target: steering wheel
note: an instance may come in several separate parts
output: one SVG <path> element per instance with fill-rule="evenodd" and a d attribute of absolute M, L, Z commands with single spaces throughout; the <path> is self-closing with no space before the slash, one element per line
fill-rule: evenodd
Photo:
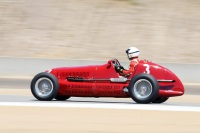
<path fill-rule="evenodd" d="M 112 59 L 112 63 L 117 73 L 120 73 L 118 74 L 123 75 L 121 71 L 118 71 L 118 68 L 123 69 L 124 69 L 123 66 L 121 66 L 120 62 L 116 59 Z"/>
<path fill-rule="evenodd" d="M 116 59 L 112 59 L 112 63 L 114 67 L 115 67 L 116 72 L 117 72 L 121 75 L 126 76 L 124 77 L 129 77 L 130 75 L 131 74 L 125 75 L 120 71 L 121 72 L 117 71 L 117 69 L 116 68 L 119 67 L 122 69 L 124 69 L 123 66 L 121 66 L 120 62 Z"/>
<path fill-rule="evenodd" d="M 112 63 L 114 67 L 119 66 L 121 66 L 120 62 L 116 59 L 112 59 Z"/>

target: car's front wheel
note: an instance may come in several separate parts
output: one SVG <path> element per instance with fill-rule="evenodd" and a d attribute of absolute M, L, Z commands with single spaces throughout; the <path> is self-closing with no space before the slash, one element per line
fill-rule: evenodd
<path fill-rule="evenodd" d="M 37 100 L 45 101 L 49 101 L 53 99 L 57 94 L 59 88 L 59 84 L 57 78 L 53 75 L 49 73 L 43 72 L 38 74 L 32 79 L 31 84 L 31 91 L 35 98 L 39 99 Z"/>
<path fill-rule="evenodd" d="M 131 97 L 135 102 L 140 103 L 150 103 L 154 101 L 157 97 L 159 92 L 159 88 L 157 80 L 151 75 L 147 74 L 139 74 L 132 78 L 132 80 L 130 82 L 128 89 L 129 89 L 129 93 Z"/>

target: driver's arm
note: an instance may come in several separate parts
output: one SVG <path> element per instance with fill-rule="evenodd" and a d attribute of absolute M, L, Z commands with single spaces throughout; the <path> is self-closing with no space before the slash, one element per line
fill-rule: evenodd
<path fill-rule="evenodd" d="M 125 75 L 131 75 L 132 73 L 132 71 L 133 73 L 135 69 L 135 65 L 138 64 L 134 61 L 131 61 L 130 65 L 129 70 L 124 70 L 126 69 L 122 70 L 122 74 Z"/>

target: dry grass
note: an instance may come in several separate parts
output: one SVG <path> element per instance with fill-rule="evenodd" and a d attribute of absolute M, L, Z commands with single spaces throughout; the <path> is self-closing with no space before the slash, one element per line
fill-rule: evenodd
<path fill-rule="evenodd" d="M 200 15 L 199 11 L 200 7 L 200 2 L 193 0 L 169 0 L 165 1 L 151 0 L 146 1 L 140 0 L 85 0 L 84 2 L 81 0 L 20 0 L 0 0 L 0 56 L 28 57 L 43 58 L 61 58 L 84 59 L 97 59 L 106 60 L 115 57 L 122 61 L 123 60 L 127 60 L 124 51 L 130 46 L 137 46 L 141 51 L 141 58 L 145 58 L 157 62 L 188 62 L 193 63 L 200 62 L 199 41 L 200 43 Z M 135 4 L 129 4 L 133 2 Z"/>

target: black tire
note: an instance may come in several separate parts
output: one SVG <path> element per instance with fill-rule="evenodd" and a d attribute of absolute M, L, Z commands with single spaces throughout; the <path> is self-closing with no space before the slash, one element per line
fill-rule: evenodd
<path fill-rule="evenodd" d="M 35 98 L 42 101 L 49 101 L 53 99 L 57 94 L 59 88 L 59 84 L 57 79 L 54 75 L 50 73 L 43 72 L 38 74 L 32 79 L 31 84 L 31 91 Z M 43 94 L 43 93 L 47 93 L 48 94 Z M 48 91 L 50 92 L 47 92 Z"/>
<path fill-rule="evenodd" d="M 159 97 L 155 99 L 152 103 L 163 103 L 169 99 L 169 97 Z"/>
<path fill-rule="evenodd" d="M 129 91 L 129 93 L 131 97 L 135 102 L 143 104 L 151 103 L 153 101 L 158 97 L 159 90 L 159 86 L 157 81 L 152 75 L 148 74 L 144 74 L 146 73 L 142 74 L 139 74 L 135 76 L 132 78 L 128 87 Z"/>
<path fill-rule="evenodd" d="M 64 101 L 70 98 L 70 96 L 64 96 L 58 95 L 54 98 L 59 101 Z"/>

